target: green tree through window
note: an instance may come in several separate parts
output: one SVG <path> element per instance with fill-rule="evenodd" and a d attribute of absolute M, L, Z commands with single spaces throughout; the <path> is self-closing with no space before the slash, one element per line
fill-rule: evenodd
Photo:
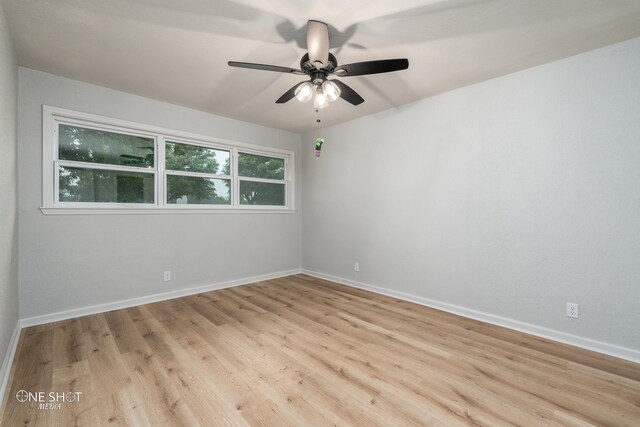
<path fill-rule="evenodd" d="M 249 205 L 285 206 L 286 202 L 284 180 L 285 168 L 285 164 L 284 159 L 244 153 L 240 152 L 238 155 L 238 174 L 240 178 L 239 197 L 240 204 Z M 249 178 L 254 178 L 267 179 L 277 181 L 283 181 L 282 183 L 274 182 L 253 181 Z M 241 179 L 244 177 L 250 179 Z"/>
<path fill-rule="evenodd" d="M 58 151 L 58 159 L 64 160 L 106 165 L 129 166 L 146 169 L 153 169 L 155 164 L 154 138 L 138 136 L 61 124 L 59 128 Z M 60 167 L 59 180 L 60 201 L 83 202 L 142 203 L 154 203 L 153 174 L 108 170 L 96 168 L 68 167 Z"/>
<path fill-rule="evenodd" d="M 165 168 L 169 171 L 178 171 L 204 173 L 214 175 L 224 174 L 229 175 L 224 171 L 229 169 L 230 156 L 229 151 L 220 150 L 199 146 L 168 142 L 165 145 Z M 167 185 L 167 203 L 179 203 L 183 200 L 190 204 L 230 204 L 229 180 L 212 179 L 211 177 L 198 177 L 169 174 Z"/>

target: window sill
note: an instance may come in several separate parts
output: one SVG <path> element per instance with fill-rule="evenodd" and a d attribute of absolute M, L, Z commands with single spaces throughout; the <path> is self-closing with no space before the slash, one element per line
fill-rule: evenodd
<path fill-rule="evenodd" d="M 163 215 L 167 214 L 171 215 L 176 214 L 246 214 L 291 214 L 295 213 L 295 209 L 283 208 L 183 208 L 167 207 L 161 208 L 157 207 L 143 208 L 118 208 L 64 207 L 40 207 L 41 212 L 45 215 Z"/>

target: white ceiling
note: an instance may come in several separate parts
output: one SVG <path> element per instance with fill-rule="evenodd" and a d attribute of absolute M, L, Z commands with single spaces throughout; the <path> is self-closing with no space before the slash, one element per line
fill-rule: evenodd
<path fill-rule="evenodd" d="M 315 127 L 316 116 L 311 103 L 301 104 L 295 99 L 282 105 L 273 102 L 303 77 L 292 75 L 227 67 L 228 60 L 273 64 L 298 68 L 300 58 L 305 52 L 305 24 L 309 18 L 329 23 L 332 51 L 340 63 L 389 58 L 408 57 L 410 64 L 409 70 L 388 74 L 341 79 L 365 98 L 365 103 L 354 107 L 341 99 L 319 114 L 324 126 L 334 124 L 397 106 L 449 90 L 635 37 L 640 36 L 640 0 L 306 0 L 2 0 L 20 65 L 233 118 L 300 133 Z"/>

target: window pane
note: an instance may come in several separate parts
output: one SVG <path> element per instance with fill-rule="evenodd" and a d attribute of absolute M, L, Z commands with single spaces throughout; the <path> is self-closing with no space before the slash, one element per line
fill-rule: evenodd
<path fill-rule="evenodd" d="M 115 165 L 122 165 L 149 168 L 154 168 L 154 139 L 111 132 L 60 124 L 59 128 L 58 149 L 58 159 Z"/>
<path fill-rule="evenodd" d="M 245 181 L 240 180 L 240 204 L 245 205 L 260 205 L 281 206 L 285 206 L 285 184 L 280 184 L 259 182 Z"/>
<path fill-rule="evenodd" d="M 230 175 L 230 151 L 218 150 L 206 147 L 170 142 L 165 143 L 166 170 L 198 172 L 205 173 Z"/>
<path fill-rule="evenodd" d="M 223 204 L 229 205 L 231 200 L 230 197 L 230 180 L 172 175 L 167 175 L 167 203 L 172 204 L 214 204 L 218 205 Z"/>
<path fill-rule="evenodd" d="M 154 203 L 154 174 L 81 168 L 69 167 L 60 167 L 59 184 L 59 200 L 63 202 L 74 202 L 123 203 Z"/>
<path fill-rule="evenodd" d="M 239 176 L 271 179 L 284 180 L 284 159 L 256 155 L 244 153 L 239 153 L 238 166 L 238 170 Z"/>

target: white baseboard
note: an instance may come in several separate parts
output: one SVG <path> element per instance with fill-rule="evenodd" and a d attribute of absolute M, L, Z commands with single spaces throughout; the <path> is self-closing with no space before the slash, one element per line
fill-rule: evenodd
<path fill-rule="evenodd" d="M 182 289 L 123 300 L 63 311 L 21 319 L 20 326 L 22 328 L 54 322 L 79 317 L 135 306 L 157 302 L 181 297 L 230 287 L 243 285 L 266 280 L 278 278 L 301 273 L 301 269 L 293 269 L 279 272 L 237 279 L 190 288 Z"/>
<path fill-rule="evenodd" d="M 21 328 L 19 320 L 16 324 L 3 360 L 0 369 L 0 405 L 4 404 L 4 397 L 7 387 L 15 354 L 16 352 L 18 342 Z"/>
<path fill-rule="evenodd" d="M 302 273 L 311 276 L 331 281 L 345 285 L 404 300 L 469 318 L 496 325 L 567 344 L 634 362 L 640 363 L 640 351 L 590 339 L 516 320 L 430 299 L 351 280 L 323 273 L 303 269 Z"/>
<path fill-rule="evenodd" d="M 16 347 L 20 328 L 38 325 L 140 305 L 236 286 L 302 273 L 315 277 L 389 296 L 477 320 L 597 352 L 609 355 L 634 362 L 640 363 L 640 351 L 586 338 L 520 321 L 438 301 L 327 274 L 304 269 L 294 269 L 284 271 L 222 282 L 118 301 L 21 319 L 14 332 L 0 372 L 0 396 L 2 396 L 6 385 Z"/>

